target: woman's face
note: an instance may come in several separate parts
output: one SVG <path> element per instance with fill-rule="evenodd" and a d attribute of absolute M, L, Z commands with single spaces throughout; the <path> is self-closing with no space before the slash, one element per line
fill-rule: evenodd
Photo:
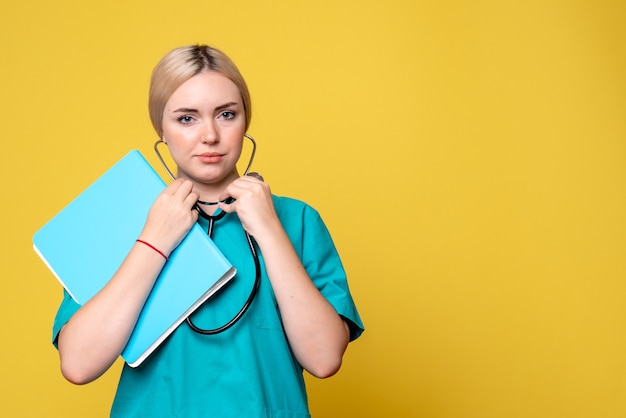
<path fill-rule="evenodd" d="M 178 177 L 190 179 L 197 185 L 226 185 L 238 177 L 235 165 L 241 153 L 243 138 L 245 131 L 245 115 L 241 95 L 236 85 L 224 75 L 216 72 L 204 71 L 192 77 L 175 90 L 165 105 L 163 116 L 163 138 L 178 168 Z"/>

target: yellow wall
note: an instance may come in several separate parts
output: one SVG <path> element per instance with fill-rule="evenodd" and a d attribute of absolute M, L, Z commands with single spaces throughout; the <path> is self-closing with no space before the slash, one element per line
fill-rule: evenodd
<path fill-rule="evenodd" d="M 480 418 L 626 417 L 626 117 L 626 9 L 622 0 L 441 1 L 409 0 L 335 2 L 278 0 L 223 2 L 23 0 L 3 3 L 0 19 L 1 194 L 0 288 L 2 317 L 0 415 L 11 417 L 107 417 L 119 366 L 91 386 L 75 387 L 60 378 L 56 353 L 49 341 L 51 325 L 62 291 L 31 249 L 33 232 L 129 149 L 138 148 L 156 164 L 150 148 L 154 139 L 145 108 L 149 72 L 160 56 L 175 46 L 199 42 L 211 43 L 231 54 L 247 78 L 252 89 L 255 113 L 251 130 L 260 144 L 255 170 L 261 171 L 276 193 L 302 198 L 319 209 L 330 227 L 350 275 L 351 286 L 368 330 L 349 350 L 341 373 L 327 381 L 309 380 L 312 412 L 319 417 L 388 417 Z"/>

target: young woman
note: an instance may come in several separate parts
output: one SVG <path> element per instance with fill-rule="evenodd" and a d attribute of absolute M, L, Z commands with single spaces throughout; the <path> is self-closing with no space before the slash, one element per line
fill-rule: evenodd
<path fill-rule="evenodd" d="M 303 370 L 323 379 L 338 372 L 348 343 L 359 336 L 364 329 L 349 291 L 342 264 L 327 229 L 316 211 L 301 201 L 272 194 L 267 183 L 253 176 L 240 176 L 236 167 L 251 117 L 250 96 L 245 82 L 233 62 L 219 50 L 203 45 L 177 48 L 166 55 L 153 70 L 149 98 L 150 117 L 160 139 L 167 147 L 177 167 L 177 178 L 155 200 L 138 241 L 109 283 L 96 296 L 80 307 L 66 293 L 54 323 L 53 339 L 58 348 L 63 376 L 75 384 L 85 384 L 101 376 L 121 354 L 147 297 L 167 258 L 196 222 L 209 229 L 208 216 L 214 216 L 211 228 L 214 242 L 237 269 L 237 277 L 193 315 L 191 324 L 184 323 L 138 368 L 124 367 L 110 416 L 133 417 L 309 417 Z M 261 268 L 261 281 L 257 295 L 242 318 L 228 330 L 214 335 L 203 335 L 192 328 L 213 329 L 233 318 L 246 301 L 255 278 L 255 264 L 246 234 L 254 238 Z M 198 216 L 198 206 L 207 216 Z"/>

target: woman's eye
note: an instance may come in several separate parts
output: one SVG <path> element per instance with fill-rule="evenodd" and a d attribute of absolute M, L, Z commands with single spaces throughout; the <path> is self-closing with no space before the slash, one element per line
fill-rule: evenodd
<path fill-rule="evenodd" d="M 191 116 L 187 115 L 183 116 L 180 116 L 182 117 L 178 118 L 179 121 L 184 124 L 188 124 L 192 122 L 193 120 L 193 118 Z"/>
<path fill-rule="evenodd" d="M 221 119 L 230 120 L 235 118 L 236 114 L 235 112 L 231 111 L 225 111 L 220 114 Z"/>

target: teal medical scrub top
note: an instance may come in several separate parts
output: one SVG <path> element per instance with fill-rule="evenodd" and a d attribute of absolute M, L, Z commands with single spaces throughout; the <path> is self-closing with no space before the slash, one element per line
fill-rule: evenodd
<path fill-rule="evenodd" d="M 125 364 L 111 412 L 111 417 L 237 417 L 305 418 L 310 416 L 302 368 L 292 353 L 282 326 L 280 314 L 271 285 L 266 273 L 262 254 L 259 254 L 263 274 L 259 291 L 250 308 L 238 323 L 221 334 L 207 336 L 196 333 L 184 323 L 154 352 L 136 369 Z M 274 196 L 274 204 L 281 222 L 305 268 L 318 289 L 350 326 L 352 341 L 365 330 L 349 291 L 345 272 L 331 237 L 319 214 L 307 204 L 294 199 Z M 192 315 L 194 324 L 204 329 L 214 329 L 229 321 L 240 309 L 251 291 L 255 276 L 254 262 L 242 227 L 235 213 L 227 214 L 214 224 L 213 241 L 238 270 L 234 280 Z M 66 292 L 53 326 L 53 342 L 62 327 L 79 307 Z M 201 218 L 200 223 L 206 228 L 206 221 Z"/>

